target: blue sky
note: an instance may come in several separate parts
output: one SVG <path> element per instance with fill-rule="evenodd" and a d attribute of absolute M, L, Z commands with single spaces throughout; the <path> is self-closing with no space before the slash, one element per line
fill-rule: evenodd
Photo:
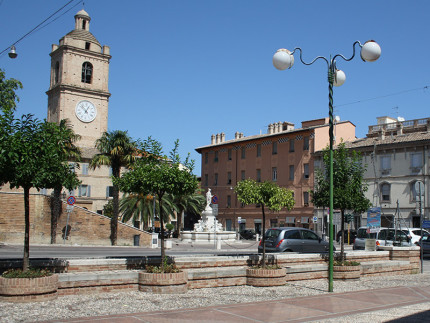
<path fill-rule="evenodd" d="M 430 90 L 424 88 L 429 85 L 430 65 L 429 58 L 428 23 L 430 19 L 430 1 L 321 1 L 199 0 L 115 1 L 86 0 L 84 8 L 92 18 L 90 30 L 102 45 L 110 46 L 111 54 L 109 90 L 112 94 L 109 104 L 109 130 L 128 130 L 130 135 L 136 139 L 150 136 L 162 142 L 166 153 L 171 149 L 176 138 L 180 138 L 180 151 L 183 159 L 189 151 L 196 162 L 195 174 L 200 175 L 200 155 L 193 149 L 210 144 L 210 135 L 225 132 L 227 140 L 233 139 L 236 131 L 243 132 L 245 136 L 266 133 L 268 124 L 280 121 L 289 121 L 300 127 L 302 121 L 328 116 L 328 95 L 327 68 L 323 60 L 309 67 L 300 63 L 297 55 L 295 66 L 290 70 L 281 72 L 272 67 L 272 57 L 278 48 L 302 47 L 305 61 L 311 61 L 314 57 L 341 54 L 351 56 L 353 41 L 375 39 L 382 47 L 382 57 L 375 63 L 364 63 L 358 56 L 348 63 L 338 59 L 337 66 L 346 73 L 346 84 L 334 90 L 335 114 L 355 124 L 357 137 L 363 137 L 379 116 L 403 117 L 407 120 L 429 117 Z M 51 45 L 74 28 L 74 15 L 82 8 L 81 3 L 46 27 L 27 37 L 17 45 L 18 59 L 12 60 L 6 55 L 0 56 L 0 66 L 6 73 L 7 78 L 16 78 L 22 81 L 24 88 L 20 93 L 19 113 L 32 113 L 43 120 L 47 114 L 47 91 L 49 86 Z M 0 0 L 0 50 L 5 49 L 67 2 L 63 0 Z"/>

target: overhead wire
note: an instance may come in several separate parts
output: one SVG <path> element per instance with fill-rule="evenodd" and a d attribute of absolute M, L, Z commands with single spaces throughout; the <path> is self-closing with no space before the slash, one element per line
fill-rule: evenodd
<path fill-rule="evenodd" d="M 40 23 L 35 27 L 25 34 L 12 44 L 0 52 L 0 56 L 1 56 L 13 46 L 17 44 L 28 36 L 34 32 L 39 30 L 45 27 L 60 17 L 79 4 L 83 2 L 83 0 L 78 0 L 78 1 L 74 6 L 70 8 L 65 12 L 63 13 L 58 17 L 51 21 L 46 24 L 45 23 L 54 16 L 61 11 L 66 7 L 76 0 L 71 0 L 68 2 L 59 9 L 52 14 L 47 18 Z"/>

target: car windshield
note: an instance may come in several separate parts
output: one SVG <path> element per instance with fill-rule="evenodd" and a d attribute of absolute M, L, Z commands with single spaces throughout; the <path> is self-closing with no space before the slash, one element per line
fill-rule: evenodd
<path fill-rule="evenodd" d="M 362 238 L 364 239 L 368 238 L 375 239 L 376 237 L 376 233 L 369 233 L 368 235 L 367 230 L 368 229 L 363 228 L 361 229 L 359 229 L 357 235 L 358 238 Z"/>

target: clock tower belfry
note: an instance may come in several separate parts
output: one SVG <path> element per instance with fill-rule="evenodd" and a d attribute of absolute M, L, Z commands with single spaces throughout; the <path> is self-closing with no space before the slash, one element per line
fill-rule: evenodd
<path fill-rule="evenodd" d="M 75 15 L 75 29 L 60 39 L 59 44 L 52 44 L 50 87 L 47 92 L 48 98 L 48 122 L 58 122 L 63 119 L 68 119 L 75 133 L 80 134 L 81 140 L 76 144 L 81 147 L 94 148 L 96 140 L 107 130 L 109 93 L 108 86 L 110 51 L 108 46 L 102 46 L 89 30 L 91 18 L 86 11 L 82 10 Z"/>

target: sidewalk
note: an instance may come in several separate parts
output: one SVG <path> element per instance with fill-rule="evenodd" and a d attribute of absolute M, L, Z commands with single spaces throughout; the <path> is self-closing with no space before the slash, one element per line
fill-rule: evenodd
<path fill-rule="evenodd" d="M 78 318 L 66 320 L 55 320 L 46 322 L 107 322 L 118 323 L 149 322 L 153 323 L 170 322 L 180 323 L 184 322 L 215 322 L 232 323 L 241 322 L 245 323 L 258 322 L 363 322 L 430 322 L 430 286 L 422 286 L 420 287 L 395 287 L 343 293 L 334 293 L 307 297 L 293 298 L 251 303 L 174 310 L 94 317 Z"/>

